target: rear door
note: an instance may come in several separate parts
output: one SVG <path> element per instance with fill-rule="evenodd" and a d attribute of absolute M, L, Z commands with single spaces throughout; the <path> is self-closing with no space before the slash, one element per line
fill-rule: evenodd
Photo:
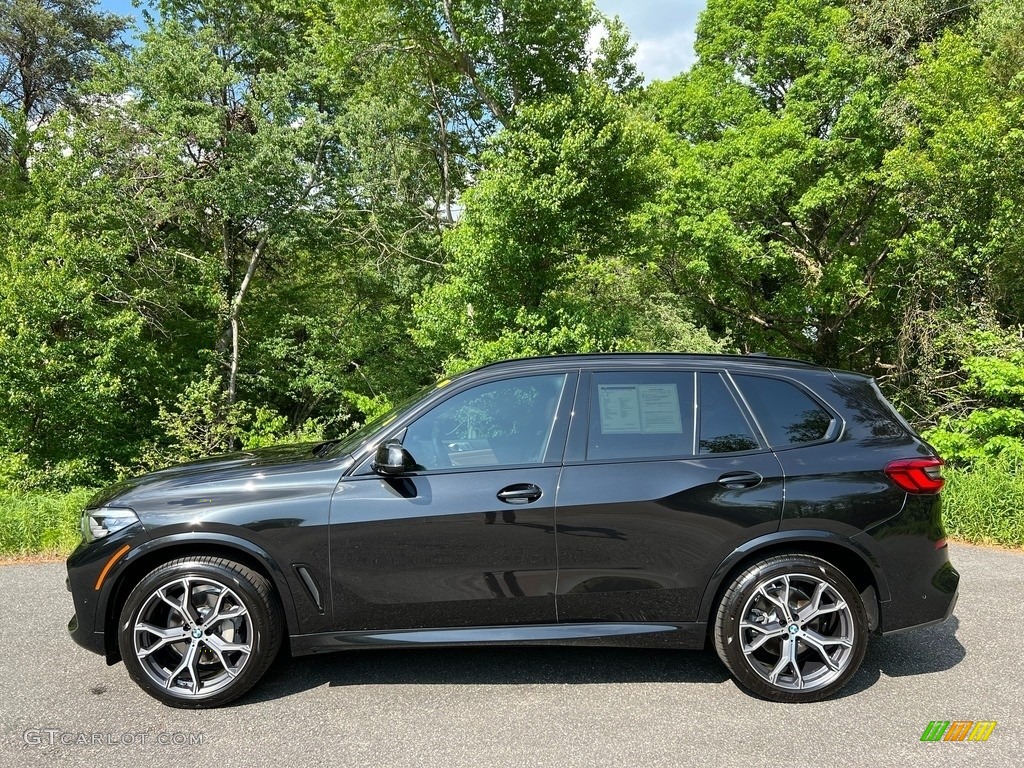
<path fill-rule="evenodd" d="M 558 492 L 555 517 L 559 565 L 557 596 L 558 615 L 561 622 L 609 621 L 618 622 L 694 621 L 708 579 L 726 555 L 745 540 L 778 530 L 783 505 L 783 478 L 779 462 L 769 450 L 740 403 L 730 378 L 723 370 L 623 369 L 597 370 L 583 375 Z"/>

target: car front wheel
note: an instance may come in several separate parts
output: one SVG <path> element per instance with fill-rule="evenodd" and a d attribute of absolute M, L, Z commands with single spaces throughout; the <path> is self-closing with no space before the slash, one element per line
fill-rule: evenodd
<path fill-rule="evenodd" d="M 247 567 L 223 558 L 202 556 L 177 559 L 159 566 L 142 579 L 129 596 L 121 613 L 118 638 L 121 654 L 131 678 L 153 697 L 171 706 L 197 708 L 221 706 L 246 692 L 263 676 L 281 646 L 282 628 L 277 600 L 268 581 Z"/>
<path fill-rule="evenodd" d="M 722 597 L 714 628 L 714 643 L 720 658 L 740 684 L 755 694 L 770 700 L 784 702 L 805 702 L 823 699 L 840 689 L 853 675 L 861 664 L 867 644 L 867 618 L 859 593 L 847 577 L 832 564 L 810 555 L 787 555 L 768 558 L 749 567 L 734 580 Z"/>

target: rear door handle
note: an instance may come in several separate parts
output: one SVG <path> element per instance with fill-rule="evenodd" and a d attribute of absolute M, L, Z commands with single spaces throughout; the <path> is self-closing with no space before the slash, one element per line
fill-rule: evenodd
<path fill-rule="evenodd" d="M 730 489 L 753 488 L 760 484 L 764 478 L 759 473 L 746 471 L 737 471 L 723 474 L 718 480 L 719 484 Z"/>
<path fill-rule="evenodd" d="M 524 504 L 533 502 L 541 498 L 542 494 L 542 490 L 538 486 L 528 483 L 511 485 L 504 488 L 497 493 L 497 497 L 500 501 L 511 504 Z"/>

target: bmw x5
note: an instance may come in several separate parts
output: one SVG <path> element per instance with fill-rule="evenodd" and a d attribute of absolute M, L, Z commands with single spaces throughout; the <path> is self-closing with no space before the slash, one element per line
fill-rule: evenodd
<path fill-rule="evenodd" d="M 776 701 L 799 702 L 826 698 L 847 683 L 862 661 L 869 637 L 943 621 L 954 609 L 959 578 L 949 561 L 941 517 L 941 460 L 884 398 L 871 377 L 794 361 L 761 357 L 664 354 L 609 354 L 525 359 L 492 364 L 436 384 L 387 415 L 339 441 L 248 451 L 169 468 L 119 483 L 96 495 L 82 515 L 82 542 L 67 562 L 75 613 L 68 629 L 79 644 L 125 666 L 132 679 L 161 702 L 180 707 L 221 706 L 253 687 L 282 648 L 295 655 L 368 647 L 528 643 L 591 644 L 698 649 L 709 643 L 738 682 L 753 694 Z"/>

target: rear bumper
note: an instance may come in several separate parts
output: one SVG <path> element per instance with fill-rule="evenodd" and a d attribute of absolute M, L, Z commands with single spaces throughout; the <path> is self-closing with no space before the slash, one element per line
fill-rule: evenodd
<path fill-rule="evenodd" d="M 958 600 L 958 592 L 955 592 L 949 603 L 944 615 L 934 620 L 895 629 L 883 630 L 882 635 L 886 636 L 890 635 L 918 629 L 943 623 L 950 618 L 954 610 Z"/>
<path fill-rule="evenodd" d="M 908 494 L 903 508 L 900 513 L 872 529 L 856 536 L 875 557 L 885 574 L 889 592 L 888 599 L 880 602 L 879 633 L 885 634 L 937 624 L 950 617 L 957 601 L 960 575 L 950 562 L 949 549 L 941 519 L 941 497 L 936 494 Z"/>
<path fill-rule="evenodd" d="M 907 581 L 893 585 L 892 600 L 882 606 L 881 634 L 885 635 L 942 623 L 952 615 L 958 599 L 959 574 L 947 559 L 927 580 L 923 579 Z"/>

